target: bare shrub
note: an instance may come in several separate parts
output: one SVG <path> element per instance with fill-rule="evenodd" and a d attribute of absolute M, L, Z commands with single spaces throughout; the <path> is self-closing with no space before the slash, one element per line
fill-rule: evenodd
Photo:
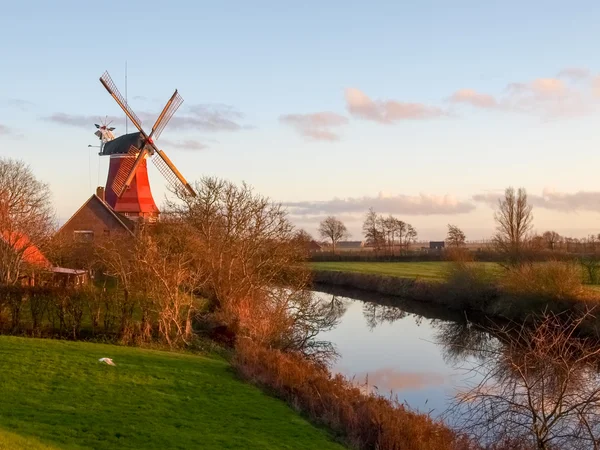
<path fill-rule="evenodd" d="M 208 299 L 207 307 L 212 318 L 235 335 L 249 337 L 258 343 L 284 349 L 303 350 L 312 354 L 311 344 L 315 329 L 327 324 L 326 309 L 304 292 L 310 282 L 310 274 L 304 262 L 307 255 L 305 245 L 297 235 L 282 206 L 254 193 L 248 185 L 237 186 L 229 182 L 212 178 L 205 178 L 194 184 L 198 195 L 193 198 L 176 191 L 179 201 L 168 204 L 168 214 L 171 221 L 187 227 L 189 234 L 194 236 L 192 256 L 198 275 L 196 282 L 197 291 Z"/>
<path fill-rule="evenodd" d="M 576 300 L 584 296 L 585 292 L 582 281 L 580 268 L 574 263 L 554 261 L 540 263 L 531 263 L 513 267 L 506 271 L 500 282 L 504 292 L 510 296 L 526 300 Z"/>
<path fill-rule="evenodd" d="M 451 430 L 442 423 L 427 416 L 409 410 L 403 404 L 374 394 L 365 394 L 361 388 L 340 375 L 333 376 L 324 368 L 307 360 L 297 353 L 286 353 L 257 346 L 248 340 L 244 339 L 238 342 L 233 363 L 238 372 L 247 379 L 267 389 L 308 415 L 314 422 L 328 426 L 336 434 L 343 438 L 352 448 L 363 449 L 427 450 L 456 449 L 466 450 L 477 447 Z"/>
<path fill-rule="evenodd" d="M 459 424 L 461 430 L 484 442 L 495 442 L 503 440 L 514 440 L 527 443 L 529 447 L 541 450 L 558 449 L 600 449 L 600 375 L 599 371 L 600 345 L 595 338 L 583 337 L 580 332 L 581 325 L 592 318 L 588 312 L 581 315 L 548 313 L 530 317 L 527 323 L 515 324 L 490 329 L 495 339 L 483 341 L 483 345 L 465 346 L 463 351 L 477 358 L 472 370 L 474 378 L 480 380 L 470 389 L 457 397 L 456 403 L 449 413 Z"/>
<path fill-rule="evenodd" d="M 445 286 L 447 293 L 446 297 L 449 302 L 453 303 L 453 307 L 474 307 L 478 309 L 485 309 L 486 303 L 496 295 L 495 282 L 494 274 L 485 266 L 475 262 L 471 262 L 459 259 L 448 266 L 444 274 Z M 464 256 L 459 253 L 458 256 Z"/>

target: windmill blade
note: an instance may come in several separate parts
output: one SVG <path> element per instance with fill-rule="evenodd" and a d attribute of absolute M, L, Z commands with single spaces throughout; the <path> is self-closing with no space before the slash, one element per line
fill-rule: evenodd
<path fill-rule="evenodd" d="M 121 164 L 111 187 L 119 199 L 125 191 L 130 185 L 140 163 L 147 152 L 145 149 L 141 150 L 132 145 L 124 158 L 126 159 Z"/>
<path fill-rule="evenodd" d="M 175 189 L 185 188 L 190 195 L 194 197 L 196 196 L 196 192 L 194 190 L 179 171 L 162 150 L 157 150 L 152 157 L 152 161 L 159 171 Z"/>
<path fill-rule="evenodd" d="M 123 110 L 127 116 L 141 133 L 143 137 L 147 139 L 147 135 L 146 134 L 141 127 L 141 121 L 129 106 L 124 98 L 117 88 L 114 82 L 107 71 L 100 77 L 100 81 L 102 84 L 115 100 Z"/>
<path fill-rule="evenodd" d="M 166 126 L 177 110 L 183 102 L 183 98 L 179 94 L 176 89 L 174 93 L 167 103 L 155 123 L 150 134 L 149 139 L 158 139 L 160 135 Z"/>

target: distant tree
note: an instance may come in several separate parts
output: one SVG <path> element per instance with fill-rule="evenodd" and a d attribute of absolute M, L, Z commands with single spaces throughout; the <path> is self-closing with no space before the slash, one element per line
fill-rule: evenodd
<path fill-rule="evenodd" d="M 408 224 L 406 224 L 405 244 L 407 251 L 411 243 L 416 242 L 417 236 L 418 235 L 416 230 L 412 225 Z"/>
<path fill-rule="evenodd" d="M 332 252 L 335 253 L 337 243 L 341 240 L 345 239 L 350 236 L 345 225 L 340 220 L 333 216 L 329 216 L 320 223 L 319 228 L 319 233 L 322 238 L 330 240 L 332 245 Z"/>
<path fill-rule="evenodd" d="M 380 228 L 380 218 L 373 208 L 370 208 L 365 218 L 363 225 L 363 233 L 365 237 L 366 243 L 373 246 L 376 250 L 380 250 L 385 243 L 385 237 Z"/>
<path fill-rule="evenodd" d="M 542 234 L 542 237 L 547 248 L 551 250 L 555 250 L 556 246 L 562 241 L 562 238 L 557 232 L 553 231 L 547 231 Z"/>
<path fill-rule="evenodd" d="M 47 242 L 54 229 L 55 222 L 51 199 L 51 192 L 49 186 L 37 179 L 30 168 L 24 162 L 12 159 L 0 158 L 0 284 L 16 284 L 27 267 L 27 254 L 31 255 L 34 251 L 34 247 L 39 247 Z"/>
<path fill-rule="evenodd" d="M 459 228 L 456 225 L 448 224 L 448 231 L 446 240 L 446 244 L 450 247 L 464 247 L 466 238 L 464 232 Z"/>
<path fill-rule="evenodd" d="M 517 192 L 512 186 L 505 190 L 504 198 L 500 199 L 498 203 L 498 209 L 495 213 L 494 217 L 497 225 L 497 231 L 493 239 L 494 245 L 497 251 L 505 255 L 511 264 L 519 262 L 522 258 L 528 235 L 532 228 L 533 215 L 532 214 L 532 206 L 528 204 L 527 194 L 525 188 L 519 188 Z"/>

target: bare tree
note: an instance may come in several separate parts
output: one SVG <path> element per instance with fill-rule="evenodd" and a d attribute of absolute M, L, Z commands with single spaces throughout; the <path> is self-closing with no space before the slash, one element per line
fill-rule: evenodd
<path fill-rule="evenodd" d="M 208 325 L 226 329 L 228 335 L 250 339 L 254 345 L 263 345 L 285 350 L 294 350 L 312 354 L 316 352 L 313 339 L 317 329 L 326 326 L 329 322 L 325 314 L 330 314 L 317 298 L 306 291 L 310 281 L 310 274 L 303 263 L 307 250 L 298 237 L 282 206 L 256 194 L 248 185 L 237 186 L 229 182 L 213 178 L 204 178 L 193 184 L 198 195 L 192 198 L 183 192 L 175 191 L 178 200 L 168 204 L 164 215 L 186 227 L 186 233 L 192 237 L 186 244 L 186 254 L 192 258 L 196 286 L 194 292 L 205 298 L 207 311 L 202 318 Z"/>
<path fill-rule="evenodd" d="M 446 240 L 446 244 L 451 247 L 464 247 L 466 238 L 464 232 L 459 228 L 456 225 L 448 224 L 448 231 Z"/>
<path fill-rule="evenodd" d="M 380 218 L 376 212 L 371 208 L 370 208 L 365 218 L 363 225 L 363 232 L 367 243 L 373 246 L 376 250 L 380 250 L 385 244 L 385 236 L 380 227 L 381 222 Z"/>
<path fill-rule="evenodd" d="M 333 216 L 329 216 L 320 223 L 319 228 L 319 233 L 322 238 L 330 240 L 332 244 L 332 252 L 335 253 L 337 243 L 341 240 L 349 237 L 350 235 L 347 230 L 346 226 L 340 220 Z"/>
<path fill-rule="evenodd" d="M 404 237 L 406 250 L 408 250 L 411 243 L 416 242 L 416 241 L 418 234 L 416 230 L 412 225 L 408 224 L 406 224 L 406 232 Z"/>
<path fill-rule="evenodd" d="M 14 284 L 18 282 L 22 274 L 23 270 L 27 268 L 27 259 L 35 258 L 35 247 L 41 247 L 47 242 L 55 226 L 54 215 L 51 199 L 51 193 L 48 185 L 38 180 L 29 167 L 21 161 L 10 159 L 0 158 L 0 283 L 7 284 Z"/>
<path fill-rule="evenodd" d="M 597 369 L 600 359 L 600 345 L 595 338 L 582 337 L 579 331 L 582 324 L 593 318 L 589 312 L 582 315 L 545 313 L 518 324 L 512 323 L 506 326 L 490 329 L 493 338 L 475 339 L 467 337 L 465 347 L 452 340 L 452 351 L 454 356 L 460 353 L 476 359 L 472 371 L 475 379 L 479 380 L 471 389 L 458 395 L 456 403 L 449 411 L 458 422 L 459 428 L 483 442 L 499 442 L 503 440 L 522 441 L 539 450 L 560 449 L 600 449 L 600 374 Z"/>
<path fill-rule="evenodd" d="M 562 238 L 557 232 L 553 231 L 547 231 L 543 233 L 542 237 L 548 249 L 553 250 L 555 250 L 557 245 L 562 241 Z"/>
<path fill-rule="evenodd" d="M 511 263 L 517 263 L 522 259 L 522 255 L 527 239 L 528 233 L 531 231 L 533 218 L 532 211 L 532 206 L 528 204 L 527 195 L 524 188 L 519 188 L 517 192 L 511 186 L 505 190 L 504 198 L 499 200 L 498 209 L 495 213 L 495 220 L 497 224 L 497 231 L 493 239 L 494 245 L 497 251 L 505 255 Z"/>

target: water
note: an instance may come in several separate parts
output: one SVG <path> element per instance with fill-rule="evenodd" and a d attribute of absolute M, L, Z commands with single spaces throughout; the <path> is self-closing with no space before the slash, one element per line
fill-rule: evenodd
<path fill-rule="evenodd" d="M 387 396 L 391 395 L 416 410 L 437 416 L 445 411 L 458 391 L 474 381 L 469 371 L 472 363 L 468 358 L 453 358 L 447 342 L 442 342 L 450 335 L 457 336 L 467 324 L 462 315 L 452 316 L 442 310 L 431 310 L 427 305 L 403 302 L 402 308 L 362 301 L 354 297 L 367 295 L 338 290 L 314 293 L 327 303 L 333 301 L 342 302 L 344 311 L 334 329 L 320 333 L 319 338 L 333 343 L 339 355 L 331 370 L 354 378 L 357 383 L 368 383 L 369 390 L 376 390 L 381 394 Z"/>

